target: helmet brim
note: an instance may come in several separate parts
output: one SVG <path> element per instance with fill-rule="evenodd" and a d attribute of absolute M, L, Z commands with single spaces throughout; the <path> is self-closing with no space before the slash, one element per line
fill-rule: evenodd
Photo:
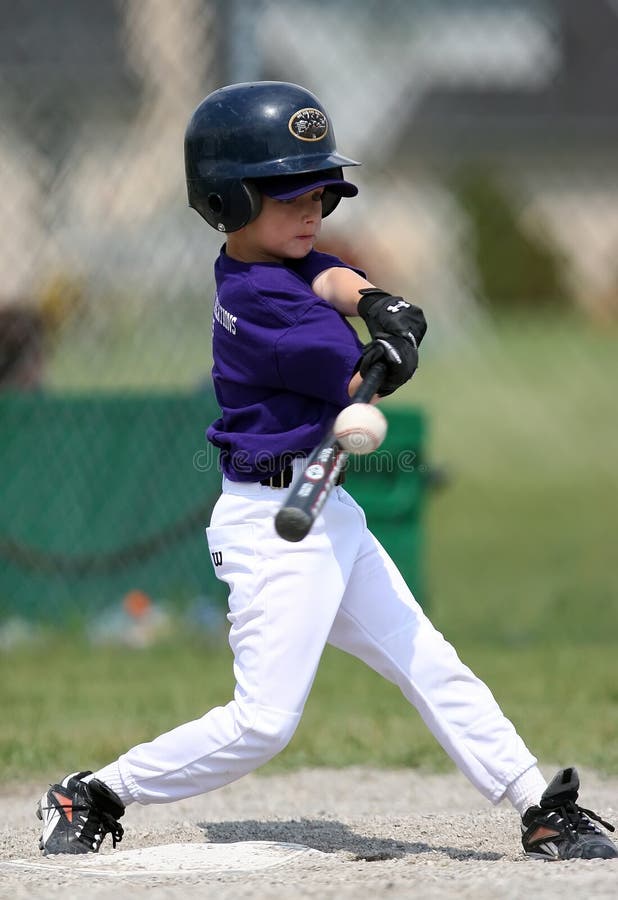
<path fill-rule="evenodd" d="M 321 178 L 318 172 L 295 175 L 256 179 L 254 183 L 260 192 L 273 199 L 282 200 L 291 200 L 320 188 L 324 188 L 340 197 L 355 197 L 358 193 L 358 188 L 353 184 L 340 178 L 333 178 L 330 173 L 325 173 Z"/>

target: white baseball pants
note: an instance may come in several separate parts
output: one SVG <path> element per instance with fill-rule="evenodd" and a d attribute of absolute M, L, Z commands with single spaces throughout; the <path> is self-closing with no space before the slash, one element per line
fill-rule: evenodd
<path fill-rule="evenodd" d="M 128 752 L 117 760 L 122 781 L 134 799 L 142 803 L 168 802 L 213 790 L 263 765 L 288 744 L 298 724 L 326 642 L 356 656 L 399 687 L 454 762 L 487 799 L 497 804 L 510 782 L 537 763 L 485 685 L 459 659 L 455 651 L 429 621 L 386 552 L 368 530 L 363 511 L 342 487 L 334 489 L 310 535 L 300 543 L 288 543 L 276 535 L 272 521 L 285 493 L 257 484 L 237 484 L 224 479 L 223 492 L 215 507 L 207 536 L 217 576 L 229 585 L 230 644 L 234 655 L 235 691 L 233 701 Z"/>

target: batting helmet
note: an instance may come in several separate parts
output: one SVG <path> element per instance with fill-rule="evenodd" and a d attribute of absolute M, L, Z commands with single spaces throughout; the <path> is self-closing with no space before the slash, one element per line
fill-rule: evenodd
<path fill-rule="evenodd" d="M 213 227 L 222 232 L 236 231 L 254 219 L 261 209 L 261 193 L 257 179 L 269 179 L 273 196 L 271 179 L 277 175 L 295 179 L 306 173 L 322 173 L 328 184 L 323 195 L 323 216 L 332 212 L 343 194 L 352 195 L 357 190 L 343 179 L 341 167 L 360 164 L 337 153 L 332 124 L 322 104 L 311 92 L 295 84 L 266 81 L 231 85 L 215 91 L 206 97 L 194 111 L 185 133 L 185 168 L 189 204 Z"/>

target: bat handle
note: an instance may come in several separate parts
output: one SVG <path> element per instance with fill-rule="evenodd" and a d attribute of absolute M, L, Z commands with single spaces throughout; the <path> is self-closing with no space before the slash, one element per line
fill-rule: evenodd
<path fill-rule="evenodd" d="M 351 403 L 368 403 L 374 395 L 379 389 L 386 373 L 387 368 L 385 363 L 381 361 L 377 361 L 370 367 L 365 375 L 361 384 L 352 399 Z"/>

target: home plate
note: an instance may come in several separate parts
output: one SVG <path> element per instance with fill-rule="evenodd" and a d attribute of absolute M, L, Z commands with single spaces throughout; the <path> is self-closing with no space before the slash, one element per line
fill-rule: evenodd
<path fill-rule="evenodd" d="M 327 854 L 299 844 L 263 841 L 244 841 L 231 843 L 178 843 L 125 851 L 119 850 L 103 855 L 54 855 L 35 861 L 15 859 L 2 863 L 0 867 L 43 872 L 94 876 L 125 877 L 129 876 L 160 877 L 206 872 L 232 874 L 241 874 L 283 866 L 302 856 L 316 858 Z"/>

